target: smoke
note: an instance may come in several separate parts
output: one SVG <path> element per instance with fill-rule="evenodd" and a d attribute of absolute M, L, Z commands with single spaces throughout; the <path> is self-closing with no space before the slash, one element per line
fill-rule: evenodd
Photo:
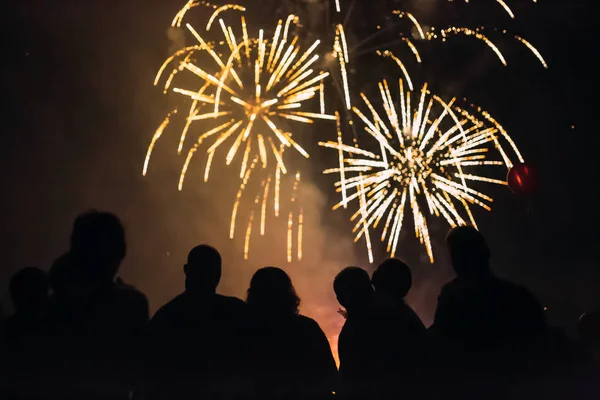
<path fill-rule="evenodd" d="M 186 40 L 184 28 L 178 27 L 169 26 L 166 31 L 166 35 L 169 41 L 168 52 L 172 54 L 180 49 L 184 48 L 186 45 Z"/>

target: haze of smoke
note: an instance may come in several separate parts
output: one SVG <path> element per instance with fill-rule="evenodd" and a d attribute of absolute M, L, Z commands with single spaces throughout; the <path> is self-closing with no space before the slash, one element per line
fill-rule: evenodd
<path fill-rule="evenodd" d="M 186 45 L 186 37 L 184 29 L 180 27 L 175 27 L 169 26 L 166 31 L 166 34 L 169 41 L 168 53 L 171 54 L 175 52 L 180 49 L 184 48 Z"/>

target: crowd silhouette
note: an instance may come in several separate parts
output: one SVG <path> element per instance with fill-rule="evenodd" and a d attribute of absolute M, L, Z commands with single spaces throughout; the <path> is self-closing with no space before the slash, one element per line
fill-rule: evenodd
<path fill-rule="evenodd" d="M 483 236 L 470 225 L 452 229 L 445 240 L 456 277 L 442 288 L 433 324 L 428 329 L 404 299 L 412 287 L 411 268 L 399 259 L 386 259 L 371 274 L 357 266 L 342 268 L 332 284 L 345 320 L 338 339 L 339 371 L 326 336 L 316 321 L 299 313 L 301 300 L 285 270 L 271 266 L 259 269 L 251 279 L 245 301 L 217 294 L 222 270 L 221 254 L 212 246 L 200 245 L 190 250 L 185 266 L 185 290 L 150 317 L 146 295 L 116 277 L 126 253 L 125 233 L 121 223 L 114 214 L 92 211 L 75 219 L 69 252 L 57 258 L 48 272 L 31 266 L 16 272 L 8 285 L 15 312 L 6 318 L 0 314 L 1 398 L 14 399 L 327 399 L 458 398 L 467 399 L 572 398 L 599 398 L 600 312 L 583 314 L 578 326 L 579 341 L 573 342 L 548 326 L 542 306 L 527 289 L 496 277 L 490 267 L 491 252 Z"/>

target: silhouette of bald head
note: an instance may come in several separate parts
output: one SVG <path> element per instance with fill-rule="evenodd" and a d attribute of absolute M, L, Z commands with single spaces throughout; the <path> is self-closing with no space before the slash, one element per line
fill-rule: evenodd
<path fill-rule="evenodd" d="M 412 274 L 409 266 L 400 260 L 393 258 L 387 259 L 379 265 L 373 274 L 372 279 L 372 283 L 376 291 L 376 292 L 386 294 L 394 298 L 401 300 L 407 295 L 412 285 Z"/>
<path fill-rule="evenodd" d="M 189 252 L 187 264 L 183 267 L 186 275 L 186 291 L 198 293 L 210 294 L 214 294 L 220 281 L 222 269 L 222 262 L 220 253 L 214 248 L 208 245 L 200 245 L 195 247 Z"/>
<path fill-rule="evenodd" d="M 356 310 L 366 307 L 371 300 L 374 292 L 369 275 L 364 269 L 354 266 L 350 266 L 342 270 L 334 279 L 334 289 L 339 303 L 350 313 Z"/>
<path fill-rule="evenodd" d="M 126 246 L 124 229 L 118 217 L 111 213 L 94 211 L 90 211 L 77 217 L 75 221 L 71 237 L 71 246 L 70 253 L 76 263 L 85 277 L 97 281 L 106 281 L 113 280 L 126 253 Z"/>
<path fill-rule="evenodd" d="M 461 226 L 452 229 L 448 234 L 446 238 L 446 242 L 449 252 L 453 268 L 459 277 L 474 278 L 489 274 L 489 268 L 490 250 L 484 237 L 478 230 L 471 226 Z"/>

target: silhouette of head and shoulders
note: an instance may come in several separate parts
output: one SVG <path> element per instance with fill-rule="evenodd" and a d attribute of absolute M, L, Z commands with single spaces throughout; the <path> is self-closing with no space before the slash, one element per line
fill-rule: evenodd
<path fill-rule="evenodd" d="M 126 255 L 126 247 L 125 232 L 121 222 L 116 215 L 105 212 L 91 211 L 78 216 L 75 220 L 71 236 L 71 244 L 69 254 L 71 261 L 75 263 L 80 271 L 82 278 L 86 280 L 87 284 L 99 287 L 109 286 L 113 283 L 122 261 Z"/>
<path fill-rule="evenodd" d="M 410 267 L 399 259 L 390 258 L 383 261 L 373 273 L 371 281 L 375 290 L 374 309 L 374 316 L 370 325 L 370 334 L 372 338 L 370 345 L 371 354 L 370 359 L 370 376 L 373 381 L 369 386 L 370 391 L 387 398 L 402 397 L 411 398 L 422 394 L 421 368 L 427 364 L 426 335 L 426 329 L 419 317 L 409 305 L 404 301 L 412 286 L 412 275 Z"/>
<path fill-rule="evenodd" d="M 324 390 L 325 393 L 330 393 L 336 369 L 335 362 L 326 336 L 316 321 L 299 313 L 300 301 L 290 278 L 282 269 L 274 267 L 266 267 L 258 270 L 252 277 L 248 291 L 247 302 L 250 311 L 251 343 L 250 357 L 254 366 L 257 380 L 262 389 L 271 392 L 283 389 L 291 391 L 291 395 L 303 398 L 300 394 L 314 393 Z"/>
<path fill-rule="evenodd" d="M 146 303 L 145 296 L 132 286 L 124 284 L 116 276 L 127 251 L 125 230 L 119 218 L 112 213 L 95 211 L 96 210 L 82 214 L 76 218 L 71 235 L 71 244 L 67 259 L 61 262 L 65 282 L 74 280 L 77 274 L 78 284 L 83 287 L 91 297 L 95 295 L 113 297 L 117 300 Z M 76 272 L 68 272 L 68 268 L 75 268 Z"/>
<path fill-rule="evenodd" d="M 537 300 L 527 289 L 495 276 L 490 269 L 491 252 L 483 235 L 472 226 L 461 226 L 451 230 L 447 236 L 446 241 L 452 265 L 457 277 L 444 286 L 439 297 L 434 324 L 434 330 L 442 330 L 445 335 L 460 339 L 470 347 L 493 348 L 499 349 L 500 345 L 522 337 L 541 334 L 546 328 L 545 318 L 542 307 Z"/>
<path fill-rule="evenodd" d="M 377 335 L 375 325 L 378 319 L 374 309 L 374 292 L 369 275 L 366 271 L 359 267 L 351 266 L 343 269 L 335 278 L 333 284 L 335 294 L 340 305 L 345 308 L 346 320 L 340 332 L 338 339 L 338 348 L 341 378 L 344 383 L 345 390 L 356 390 L 357 385 L 361 386 L 371 381 L 376 373 L 371 367 L 377 356 L 373 351 L 373 345 Z"/>
<path fill-rule="evenodd" d="M 412 275 L 410 267 L 401 260 L 393 258 L 389 258 L 382 262 L 373 273 L 372 278 L 372 284 L 375 290 L 375 305 L 377 312 L 383 314 L 382 317 L 392 324 L 397 323 L 399 329 L 412 329 L 423 335 L 426 329 L 420 319 L 411 307 L 404 301 L 412 286 Z"/>
<path fill-rule="evenodd" d="M 59 288 L 58 295 L 77 303 L 77 307 L 80 311 L 80 318 L 86 320 L 86 329 L 95 336 L 109 335 L 126 336 L 133 331 L 140 332 L 148 320 L 148 303 L 145 295 L 131 286 L 121 284 L 114 279 L 126 254 L 126 246 L 125 231 L 121 222 L 117 216 L 108 212 L 90 211 L 76 217 L 71 236 L 71 244 L 68 254 L 57 261 L 53 275 L 54 284 Z"/>
<path fill-rule="evenodd" d="M 202 312 L 217 313 L 227 313 L 234 312 L 241 313 L 245 312 L 245 305 L 243 301 L 237 298 L 218 294 L 217 290 L 222 274 L 222 259 L 220 254 L 215 248 L 208 245 L 204 244 L 194 247 L 188 254 L 187 262 L 183 268 L 185 275 L 185 291 L 157 311 L 153 319 L 157 322 L 160 318 L 170 316 L 177 318 L 180 312 L 189 313 L 186 319 L 196 315 L 203 318 L 208 317 Z"/>
<path fill-rule="evenodd" d="M 503 294 L 526 298 L 531 296 L 527 289 L 495 276 L 492 271 L 490 265 L 491 253 L 486 240 L 478 230 L 471 226 L 461 226 L 451 229 L 446 238 L 446 242 L 452 266 L 456 274 L 456 278 L 445 286 L 442 293 L 450 294 L 455 293 L 474 293 L 496 295 Z"/>
<path fill-rule="evenodd" d="M 290 278 L 284 270 L 274 267 L 265 267 L 258 270 L 251 279 L 246 302 L 252 315 L 254 320 L 260 320 L 259 324 L 276 325 L 290 323 L 300 324 L 309 327 L 313 326 L 317 323 L 310 318 L 299 314 L 299 309 L 301 301 L 297 294 Z"/>
<path fill-rule="evenodd" d="M 282 269 L 274 267 L 266 267 L 258 270 L 252 277 L 247 294 L 247 302 L 251 316 L 251 320 L 255 330 L 260 332 L 266 338 L 277 332 L 283 332 L 287 335 L 293 336 L 300 342 L 315 336 L 325 338 L 324 334 L 316 321 L 299 313 L 301 301 L 297 294 L 290 278 Z"/>
<path fill-rule="evenodd" d="M 333 286 L 338 301 L 342 307 L 344 307 L 348 318 L 360 315 L 368 312 L 372 304 L 374 297 L 374 290 L 368 272 L 359 267 L 351 266 L 345 268 L 335 277 Z"/>
<path fill-rule="evenodd" d="M 384 301 L 388 303 L 400 304 L 404 303 L 404 298 L 409 292 L 412 286 L 412 274 L 409 266 L 400 260 L 395 258 L 389 258 L 382 262 L 373 273 L 371 281 L 376 293 L 376 298 L 380 301 Z"/>

